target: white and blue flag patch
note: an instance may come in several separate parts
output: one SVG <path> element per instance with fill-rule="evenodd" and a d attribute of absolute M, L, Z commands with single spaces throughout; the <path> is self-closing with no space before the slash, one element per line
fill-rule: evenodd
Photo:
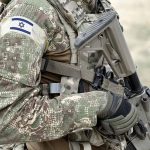
<path fill-rule="evenodd" d="M 21 17 L 13 17 L 12 20 L 10 28 L 10 30 L 14 30 L 18 31 L 31 35 L 32 31 L 32 29 L 34 26 L 34 24 L 30 21 Z"/>
<path fill-rule="evenodd" d="M 0 24 L 0 37 L 1 37 L 10 32 L 16 32 L 22 34 L 31 38 L 32 39 L 38 44 L 42 46 L 45 42 L 47 38 L 45 31 L 38 25 L 29 19 L 21 16 L 12 16 L 14 17 L 7 18 L 2 20 Z"/>

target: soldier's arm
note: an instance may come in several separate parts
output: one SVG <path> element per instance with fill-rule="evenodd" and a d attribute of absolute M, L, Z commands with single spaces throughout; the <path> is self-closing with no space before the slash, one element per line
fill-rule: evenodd
<path fill-rule="evenodd" d="M 101 111 L 105 108 L 107 101 L 107 94 L 100 92 L 92 92 L 80 94 L 76 94 L 67 96 L 61 96 L 51 99 L 47 96 L 41 96 L 39 83 L 40 81 L 40 72 L 41 60 L 47 44 L 51 44 L 55 34 L 59 25 L 56 14 L 53 8 L 48 4 L 46 0 L 43 0 L 41 5 L 41 0 L 32 1 L 24 0 L 18 0 L 17 4 L 15 0 L 9 5 L 5 11 L 6 15 L 1 22 L 0 45 L 0 144 L 33 141 L 39 141 L 56 139 L 61 137 L 76 129 L 88 128 L 96 125 L 97 119 L 97 112 Z M 61 28 L 60 35 L 64 32 Z M 25 27 L 27 24 L 28 28 Z M 64 39 L 63 43 L 65 43 Z"/>

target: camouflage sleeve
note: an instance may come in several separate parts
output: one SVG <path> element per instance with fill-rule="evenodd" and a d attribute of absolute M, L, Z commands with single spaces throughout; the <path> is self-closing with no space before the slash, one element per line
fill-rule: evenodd
<path fill-rule="evenodd" d="M 96 113 L 103 110 L 107 102 L 107 94 L 105 93 L 95 91 L 87 93 L 70 95 L 66 96 L 61 96 L 51 99 L 49 97 L 40 95 L 40 89 L 39 85 L 40 79 L 40 73 L 41 59 L 46 47 L 47 43 L 51 43 L 57 30 L 58 23 L 56 20 L 56 13 L 52 7 L 48 4 L 46 0 L 43 0 L 41 5 L 41 0 L 13 0 L 3 14 L 3 19 L 1 20 L 0 31 L 0 144 L 4 144 L 21 142 L 50 140 L 59 138 L 75 130 L 80 129 L 88 128 L 96 125 L 97 117 Z M 63 43 L 65 43 L 64 39 Z"/>

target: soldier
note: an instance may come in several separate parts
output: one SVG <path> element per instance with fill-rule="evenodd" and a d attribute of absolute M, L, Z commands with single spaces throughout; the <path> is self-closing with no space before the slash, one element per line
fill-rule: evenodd
<path fill-rule="evenodd" d="M 42 76 L 41 78 L 41 71 L 42 58 L 49 58 L 52 63 L 59 62 L 65 64 L 73 64 L 78 65 L 77 56 L 72 49 L 74 48 L 71 42 L 78 34 L 84 30 L 87 24 L 82 24 L 85 22 L 90 22 L 90 25 L 96 18 L 94 14 L 90 21 L 90 17 L 86 17 L 87 13 L 92 15 L 96 5 L 96 1 L 76 0 L 59 0 L 55 1 L 51 0 L 12 0 L 7 6 L 1 15 L 0 40 L 0 124 L 0 144 L 51 141 L 50 142 L 36 143 L 31 143 L 27 144 L 29 150 L 32 149 L 40 150 L 47 149 L 61 149 L 66 150 L 70 148 L 75 149 L 74 143 L 86 141 L 90 142 L 91 136 L 85 134 L 86 140 L 71 138 L 72 133 L 78 133 L 79 131 L 92 130 L 92 127 L 98 127 L 98 122 L 111 119 L 112 123 L 117 117 L 121 117 L 123 122 L 126 122 L 125 127 L 116 122 L 116 126 L 113 126 L 110 121 L 110 125 L 113 129 L 109 128 L 110 131 L 106 130 L 110 135 L 122 134 L 128 131 L 137 121 L 137 114 L 135 108 L 121 96 L 109 92 L 99 91 L 94 91 L 88 82 L 82 79 L 71 77 L 65 77 L 64 72 L 67 72 L 67 70 L 58 75 L 57 70 L 61 69 L 54 66 L 52 72 L 50 73 L 43 69 Z M 109 2 L 105 1 L 109 9 L 112 9 Z M 48 88 L 50 92 L 46 93 Z M 83 144 L 82 148 L 87 146 Z M 66 22 L 67 18 L 70 22 Z M 62 9 L 63 13 L 59 10 Z"/>

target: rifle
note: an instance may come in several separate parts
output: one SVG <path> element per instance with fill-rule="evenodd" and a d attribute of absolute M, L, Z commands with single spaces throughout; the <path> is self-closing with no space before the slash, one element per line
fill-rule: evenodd
<path fill-rule="evenodd" d="M 75 41 L 75 46 L 79 51 L 81 53 L 87 52 L 86 53 L 96 52 L 101 54 L 101 55 L 95 68 L 96 71 L 93 86 L 97 90 L 102 88 L 103 79 L 106 78 L 110 80 L 110 82 L 116 82 L 116 84 L 121 85 L 124 89 L 124 94 L 129 100 L 133 104 L 134 104 L 138 111 L 140 120 L 134 128 L 134 130 L 119 137 L 120 136 L 111 139 L 110 137 L 103 136 L 105 143 L 111 145 L 115 145 L 115 150 L 150 150 L 150 110 L 149 106 L 150 100 L 150 92 L 149 88 L 142 86 L 139 79 L 138 75 L 137 75 L 135 66 L 124 37 L 121 26 L 119 22 L 118 17 L 116 12 L 111 10 L 103 13 L 100 18 L 96 21 L 84 32 L 78 35 Z M 109 65 L 111 69 L 111 77 L 106 74 L 106 69 L 102 63 L 100 63 L 102 57 L 106 60 Z M 114 77 L 112 79 L 112 73 Z"/>

